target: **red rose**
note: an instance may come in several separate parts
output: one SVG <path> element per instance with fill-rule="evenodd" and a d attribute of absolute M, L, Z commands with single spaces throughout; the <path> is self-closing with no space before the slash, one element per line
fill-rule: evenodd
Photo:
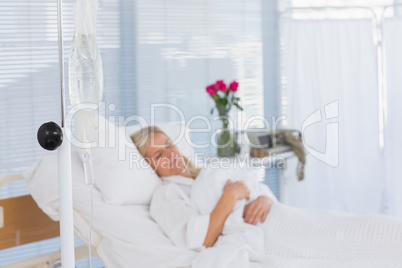
<path fill-rule="evenodd" d="M 210 85 L 206 87 L 206 91 L 207 91 L 209 95 L 214 96 L 216 93 L 216 89 L 215 91 L 214 85 Z"/>
<path fill-rule="evenodd" d="M 218 80 L 215 85 L 215 88 L 222 91 L 226 91 L 227 89 L 227 87 L 223 80 Z"/>
<path fill-rule="evenodd" d="M 233 81 L 230 85 L 230 90 L 234 92 L 237 91 L 239 83 L 235 81 Z"/>

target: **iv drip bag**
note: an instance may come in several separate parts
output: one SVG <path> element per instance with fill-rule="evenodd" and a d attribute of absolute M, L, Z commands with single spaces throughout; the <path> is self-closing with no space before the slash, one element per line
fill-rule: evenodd
<path fill-rule="evenodd" d="M 103 93 L 103 70 L 101 56 L 96 41 L 96 20 L 98 4 L 98 0 L 77 0 L 74 6 L 75 26 L 75 31 L 71 47 L 69 61 L 69 83 L 70 103 L 76 108 L 75 119 L 75 135 L 76 139 L 82 142 L 80 148 L 77 149 L 81 156 L 84 167 L 86 183 L 90 185 L 94 184 L 93 170 L 91 152 L 89 144 L 89 137 L 97 136 L 98 128 L 95 120 Z M 93 109 L 85 109 L 86 105 L 90 106 Z M 93 108 L 95 104 L 96 109 Z"/>
<path fill-rule="evenodd" d="M 71 47 L 69 62 L 69 83 L 70 101 L 73 106 L 79 104 L 90 103 L 98 105 L 102 99 L 103 91 L 103 70 L 101 56 L 96 41 L 96 20 L 98 4 L 98 0 L 77 0 L 74 6 L 75 24 L 75 31 Z"/>

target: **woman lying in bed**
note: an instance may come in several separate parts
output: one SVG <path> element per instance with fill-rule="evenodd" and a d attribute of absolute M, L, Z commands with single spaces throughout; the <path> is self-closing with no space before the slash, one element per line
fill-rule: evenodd
<path fill-rule="evenodd" d="M 226 244 L 247 244 L 254 253 L 259 253 L 291 256 L 291 254 L 308 258 L 328 259 L 326 258 L 351 259 L 355 256 L 361 258 L 399 258 L 402 251 L 402 222 L 385 216 L 353 216 L 347 213 L 319 210 L 303 210 L 286 207 L 278 202 L 268 187 L 258 182 L 252 172 L 231 171 L 210 168 L 198 169 L 186 158 L 181 155 L 179 151 L 166 134 L 156 127 L 146 127 L 130 136 L 140 152 L 164 183 L 155 191 L 150 208 L 151 215 L 173 243 L 179 246 L 196 250 Z M 296 228 L 294 218 L 298 221 Z"/>
<path fill-rule="evenodd" d="M 272 205 L 277 200 L 268 187 L 258 182 L 252 173 L 248 177 L 227 179 L 228 175 L 219 170 L 211 168 L 200 169 L 195 167 L 188 159 L 182 156 L 177 148 L 166 135 L 158 127 L 149 127 L 141 130 L 132 136 L 133 141 L 141 153 L 162 180 L 167 183 L 155 191 L 150 208 L 151 215 L 175 244 L 193 249 L 213 246 L 222 232 L 227 240 L 240 242 L 248 244 L 258 251 L 264 248 L 263 243 L 263 234 L 260 228 L 253 226 L 260 222 L 264 222 Z M 248 236 L 241 236 L 236 233 L 243 233 L 247 232 Z M 226 242 L 221 237 L 220 243 Z M 246 205 L 246 200 L 250 200 Z"/>

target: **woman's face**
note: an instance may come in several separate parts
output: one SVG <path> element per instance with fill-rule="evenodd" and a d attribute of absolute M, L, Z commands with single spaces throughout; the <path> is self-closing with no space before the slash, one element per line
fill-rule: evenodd
<path fill-rule="evenodd" d="M 148 142 L 146 150 L 145 157 L 151 166 L 155 171 L 159 177 L 165 177 L 175 175 L 183 175 L 184 169 L 184 162 L 182 157 L 179 151 L 176 146 L 172 143 L 170 139 L 162 133 L 156 132 L 151 138 Z"/>

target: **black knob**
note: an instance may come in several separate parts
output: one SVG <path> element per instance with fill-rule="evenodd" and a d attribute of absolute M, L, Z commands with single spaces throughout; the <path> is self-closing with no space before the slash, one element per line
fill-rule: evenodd
<path fill-rule="evenodd" d="M 56 149 L 62 144 L 63 138 L 63 134 L 62 130 L 56 123 L 52 122 L 49 122 L 42 124 L 38 130 L 37 135 L 37 139 L 41 147 L 47 150 L 48 150 L 52 151 Z"/>

